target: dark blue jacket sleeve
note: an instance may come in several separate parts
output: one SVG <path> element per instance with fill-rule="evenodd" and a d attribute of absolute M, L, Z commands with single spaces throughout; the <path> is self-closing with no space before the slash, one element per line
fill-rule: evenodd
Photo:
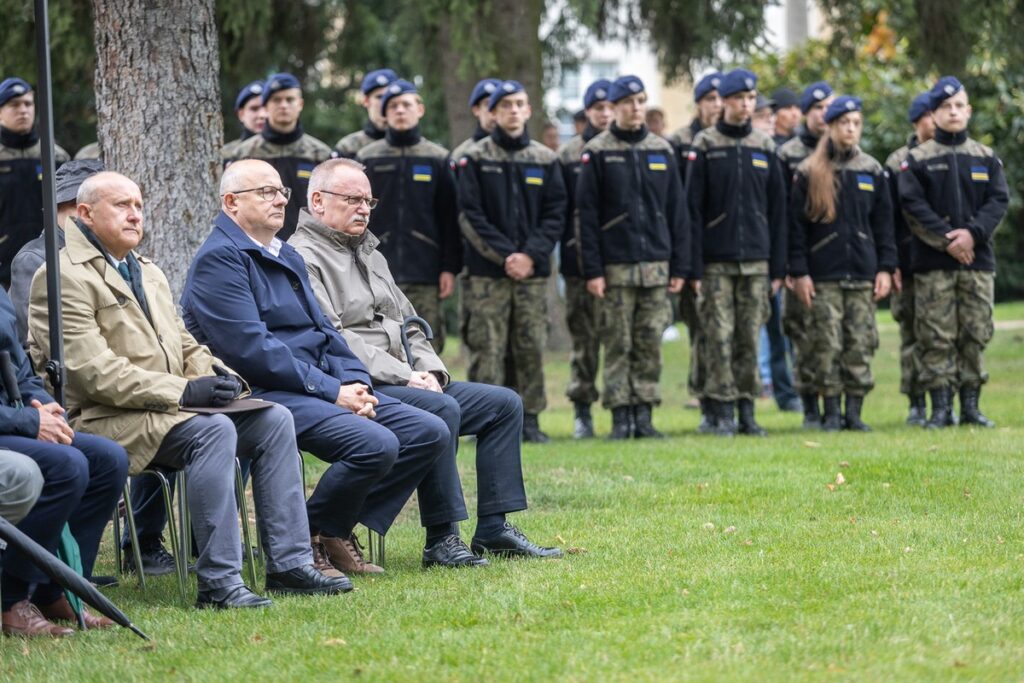
<path fill-rule="evenodd" d="M 703 275 L 703 238 L 704 228 L 703 207 L 705 187 L 705 160 L 703 151 L 692 147 L 687 156 L 694 156 L 693 160 L 688 158 L 685 189 L 691 232 L 692 254 L 691 271 L 691 278 L 699 280 Z"/>
<path fill-rule="evenodd" d="M 807 260 L 807 236 L 809 232 L 809 222 L 806 215 L 806 204 L 807 178 L 801 173 L 797 173 L 789 189 L 789 223 L 788 246 L 788 274 L 794 277 L 801 277 L 809 274 L 809 266 Z"/>
<path fill-rule="evenodd" d="M 575 200 L 580 229 L 580 236 L 584 278 L 588 280 L 604 276 L 604 267 L 600 242 L 600 195 L 601 175 L 598 166 L 600 162 L 600 154 L 585 151 L 577 183 Z"/>
<path fill-rule="evenodd" d="M 998 225 L 1006 213 L 1009 199 L 1008 188 L 1003 169 L 1003 164 L 997 157 L 993 156 L 988 164 L 990 180 L 987 186 L 984 202 L 975 213 L 966 227 L 976 242 L 981 243 L 989 241 Z"/>
<path fill-rule="evenodd" d="M 692 266 L 691 261 L 692 254 L 691 233 L 688 217 L 688 212 L 680 171 L 674 168 L 669 178 L 669 186 L 666 207 L 666 218 L 672 239 L 672 248 L 670 262 L 670 277 L 676 277 L 687 278 L 691 277 Z M 675 156 L 672 156 L 672 165 L 675 165 Z"/>
<path fill-rule="evenodd" d="M 771 245 L 769 271 L 771 279 L 781 279 L 786 275 L 788 229 L 787 231 L 786 182 L 784 178 L 783 164 L 775 154 L 769 154 L 769 160 L 768 211 Z"/>
<path fill-rule="evenodd" d="M 336 401 L 342 381 L 323 371 L 315 365 L 296 358 L 288 347 L 269 330 L 263 321 L 249 281 L 248 269 L 239 251 L 229 247 L 210 249 L 196 258 L 189 284 L 189 310 L 206 339 L 219 341 L 214 345 L 220 358 L 250 383 L 266 390 L 275 390 L 315 396 L 332 403 Z"/>
<path fill-rule="evenodd" d="M 874 177 L 874 187 L 880 190 L 884 187 L 886 191 L 875 191 L 874 196 L 874 202 L 870 217 L 870 222 L 878 260 L 878 270 L 891 273 L 898 267 L 898 262 L 893 218 L 894 214 L 891 196 L 885 174 L 881 172 Z"/>

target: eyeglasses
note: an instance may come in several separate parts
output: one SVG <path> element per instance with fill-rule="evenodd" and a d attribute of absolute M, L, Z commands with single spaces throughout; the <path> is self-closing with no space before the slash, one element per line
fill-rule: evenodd
<path fill-rule="evenodd" d="M 377 198 L 367 197 L 360 195 L 352 195 L 337 193 L 325 190 L 320 190 L 321 193 L 336 196 L 341 198 L 350 206 L 358 206 L 362 203 L 365 202 L 370 210 L 375 209 L 378 205 L 380 200 Z"/>
<path fill-rule="evenodd" d="M 231 194 L 239 194 L 251 192 L 256 192 L 262 200 L 269 202 L 273 201 L 279 192 L 284 197 L 287 202 L 290 198 L 292 192 L 290 188 L 286 187 L 263 186 L 262 187 L 228 192 Z"/>

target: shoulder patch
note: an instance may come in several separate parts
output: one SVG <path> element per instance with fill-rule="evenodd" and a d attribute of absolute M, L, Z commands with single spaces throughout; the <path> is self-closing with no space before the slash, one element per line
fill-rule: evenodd
<path fill-rule="evenodd" d="M 663 171 L 667 170 L 667 157 L 663 154 L 654 154 L 652 153 L 647 155 L 648 169 L 654 171 Z"/>
<path fill-rule="evenodd" d="M 589 164 L 591 160 L 591 153 L 589 152 L 584 152 L 581 157 L 581 160 L 580 158 L 582 164 Z"/>
<path fill-rule="evenodd" d="M 858 190 L 873 192 L 874 190 L 874 179 L 872 175 L 866 174 L 857 174 Z"/>
<path fill-rule="evenodd" d="M 970 170 L 971 172 L 971 179 L 975 182 L 988 182 L 989 180 L 988 168 L 984 166 L 972 166 Z"/>
<path fill-rule="evenodd" d="M 759 169 L 768 169 L 769 165 L 768 158 L 765 153 L 755 151 L 751 153 L 751 158 L 752 166 Z"/>

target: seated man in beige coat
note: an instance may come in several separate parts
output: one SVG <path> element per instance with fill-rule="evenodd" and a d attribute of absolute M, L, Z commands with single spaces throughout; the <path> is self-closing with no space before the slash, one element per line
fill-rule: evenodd
<path fill-rule="evenodd" d="M 128 452 L 132 474 L 153 466 L 185 471 L 190 512 L 197 547 L 198 607 L 263 607 L 272 603 L 245 587 L 240 574 L 241 548 L 234 496 L 234 458 L 250 458 L 258 520 L 267 557 L 267 591 L 287 593 L 331 594 L 352 589 L 347 577 L 327 577 L 314 567 L 291 413 L 278 405 L 242 412 L 221 411 L 244 392 L 245 385 L 187 332 L 173 302 L 165 275 L 150 260 L 133 253 L 143 236 L 142 198 L 138 185 L 122 175 L 106 172 L 91 177 L 79 187 L 76 229 L 68 229 L 60 259 L 68 414 L 75 429 L 114 439 Z M 32 281 L 29 318 L 30 348 L 38 368 L 48 359 L 46 268 L 41 268 Z"/>
<path fill-rule="evenodd" d="M 504 518 L 507 513 L 527 508 L 520 456 L 523 410 L 519 395 L 503 387 L 467 382 L 453 382 L 443 363 L 419 328 L 410 329 L 409 338 L 413 359 L 407 358 L 400 339 L 404 319 L 416 313 L 393 279 L 385 257 L 376 250 L 378 239 L 367 230 L 371 210 L 377 203 L 362 165 L 346 158 L 326 161 L 314 169 L 308 188 L 308 209 L 301 210 L 297 230 L 289 242 L 304 258 L 316 298 L 328 319 L 344 336 L 354 354 L 367 366 L 376 391 L 441 417 L 448 424 L 450 457 L 439 458 L 418 489 L 422 523 L 428 531 L 423 564 L 431 564 L 447 543 L 458 543 L 457 522 L 468 518 L 454 457 L 460 435 L 477 435 L 478 521 L 471 547 L 476 554 L 539 557 L 561 557 L 560 549 L 537 546 Z"/>

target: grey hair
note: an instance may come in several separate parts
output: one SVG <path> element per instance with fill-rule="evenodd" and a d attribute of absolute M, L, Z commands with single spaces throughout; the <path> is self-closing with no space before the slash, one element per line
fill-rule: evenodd
<path fill-rule="evenodd" d="M 315 167 L 308 182 L 307 197 L 307 206 L 312 206 L 312 193 L 321 191 L 326 188 L 327 184 L 333 177 L 335 172 L 341 168 L 348 168 L 364 173 L 366 166 L 355 160 L 347 158 L 335 158 L 321 163 Z"/>
<path fill-rule="evenodd" d="M 100 198 L 103 185 L 113 177 L 119 177 L 127 180 L 131 180 L 124 175 L 111 171 L 104 171 L 95 174 L 89 177 L 80 185 L 76 194 L 76 204 L 84 204 L 91 205 L 97 202 Z"/>

